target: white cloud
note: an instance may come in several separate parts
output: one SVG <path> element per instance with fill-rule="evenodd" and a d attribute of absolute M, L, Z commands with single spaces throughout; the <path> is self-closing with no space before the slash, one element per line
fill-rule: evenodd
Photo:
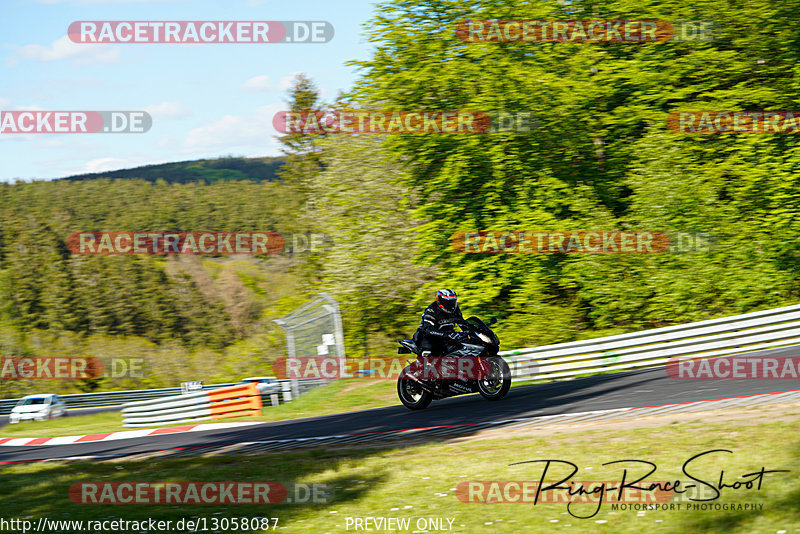
<path fill-rule="evenodd" d="M 118 49 L 107 44 L 80 44 L 72 42 L 67 35 L 55 40 L 49 47 L 37 44 L 31 44 L 22 46 L 10 45 L 4 46 L 17 52 L 9 60 L 12 64 L 22 60 L 49 62 L 53 61 L 70 60 L 83 64 L 106 63 L 111 63 L 119 61 L 121 56 Z"/>
<path fill-rule="evenodd" d="M 49 81 L 52 85 L 60 90 L 67 87 L 74 88 L 87 87 L 92 88 L 105 86 L 106 82 L 97 78 L 87 77 L 75 77 L 73 78 L 57 78 Z"/>
<path fill-rule="evenodd" d="M 258 92 L 271 91 L 274 89 L 274 85 L 271 79 L 265 75 L 260 75 L 249 79 L 242 85 L 242 89 L 249 92 Z"/>
<path fill-rule="evenodd" d="M 190 110 L 180 101 L 166 101 L 161 103 L 148 106 L 144 108 L 153 118 L 154 120 L 175 119 L 185 118 L 191 114 Z"/>
<path fill-rule="evenodd" d="M 131 167 L 135 167 L 142 164 L 140 159 L 120 158 L 98 158 L 85 162 L 78 173 L 79 174 L 97 172 L 113 171 L 119 169 L 127 169 Z"/>
<path fill-rule="evenodd" d="M 155 144 L 160 148 L 165 149 L 169 149 L 177 147 L 179 145 L 179 141 L 176 137 L 167 135 L 169 136 L 164 136 L 159 139 Z"/>
<path fill-rule="evenodd" d="M 275 144 L 273 137 L 278 133 L 273 129 L 272 124 L 274 115 L 285 107 L 280 104 L 272 104 L 255 109 L 249 116 L 237 115 L 226 115 L 219 119 L 193 129 L 188 133 L 185 143 L 186 148 L 190 151 L 213 149 L 223 149 L 235 151 L 244 147 L 257 148 L 264 150 Z"/>
<path fill-rule="evenodd" d="M 36 148 L 61 149 L 66 149 L 73 153 L 77 150 L 85 151 L 94 150 L 98 148 L 96 143 L 87 140 L 83 140 L 79 137 L 73 136 L 69 139 L 67 139 L 63 136 L 52 137 L 48 136 L 38 136 L 36 140 Z"/>
<path fill-rule="evenodd" d="M 18 111 L 47 111 L 43 107 L 33 104 L 35 105 L 29 105 L 17 106 L 13 107 L 13 110 Z"/>
<path fill-rule="evenodd" d="M 95 173 L 118 169 L 132 166 L 127 159 L 108 157 L 91 160 L 85 163 L 82 168 L 82 172 L 89 173 Z"/>

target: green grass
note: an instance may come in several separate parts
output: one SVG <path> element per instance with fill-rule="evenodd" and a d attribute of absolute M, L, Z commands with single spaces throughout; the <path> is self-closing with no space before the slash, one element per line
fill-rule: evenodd
<path fill-rule="evenodd" d="M 548 436 L 520 435 L 463 441 L 437 442 L 405 447 L 163 460 L 22 464 L 6 467 L 3 472 L 3 495 L 0 499 L 4 517 L 97 520 L 119 518 L 132 520 L 148 518 L 177 520 L 182 517 L 277 517 L 287 533 L 345 532 L 346 517 L 446 518 L 454 518 L 453 531 L 462 533 L 567 531 L 630 534 L 644 532 L 673 533 L 723 532 L 727 534 L 793 532 L 800 530 L 800 440 L 793 426 L 797 421 L 770 422 L 758 419 L 758 410 L 751 410 L 738 420 L 713 425 L 702 421 L 628 430 L 576 430 Z M 693 463 L 694 475 L 713 481 L 722 469 L 726 480 L 761 469 L 790 469 L 792 473 L 767 474 L 761 490 L 725 490 L 718 503 L 763 503 L 761 511 L 620 511 L 607 504 L 591 519 L 579 519 L 568 514 L 565 504 L 464 504 L 454 496 L 458 483 L 473 480 L 538 480 L 541 464 L 509 465 L 515 462 L 551 458 L 573 461 L 580 469 L 574 480 L 619 480 L 622 467 L 601 465 L 614 460 L 639 459 L 656 463 L 659 469 L 649 480 L 688 480 L 680 468 L 687 459 L 703 451 L 720 448 L 730 449 L 735 453 Z M 328 484 L 334 491 L 333 501 L 325 504 L 237 505 L 149 505 L 103 506 L 75 504 L 69 500 L 67 491 L 72 483 L 88 481 L 118 482 L 269 481 Z M 572 509 L 577 515 L 588 515 L 594 504 Z"/>
<path fill-rule="evenodd" d="M 121 414 L 117 412 L 106 412 L 90 415 L 71 415 L 45 421 L 23 421 L 17 424 L 3 426 L 0 430 L 0 438 L 41 437 L 55 437 L 110 432 L 126 430 L 132 430 L 128 428 L 124 428 L 121 423 Z"/>
<path fill-rule="evenodd" d="M 331 383 L 326 386 L 314 389 L 300 396 L 294 401 L 278 406 L 270 413 L 270 409 L 265 409 L 265 416 L 273 420 L 280 420 L 324 415 L 400 404 L 397 394 L 395 380 L 355 380 L 339 380 Z"/>
<path fill-rule="evenodd" d="M 342 380 L 310 390 L 293 401 L 275 407 L 267 406 L 262 409 L 262 416 L 200 421 L 196 423 L 241 422 L 267 422 L 325 415 L 399 404 L 396 394 L 395 382 L 390 380 Z M 25 437 L 55 437 L 132 430 L 122 425 L 122 416 L 118 411 L 97 414 L 85 415 L 72 415 L 41 422 L 25 422 L 0 428 L 0 438 Z M 175 426 L 192 423 L 169 423 L 160 426 Z"/>

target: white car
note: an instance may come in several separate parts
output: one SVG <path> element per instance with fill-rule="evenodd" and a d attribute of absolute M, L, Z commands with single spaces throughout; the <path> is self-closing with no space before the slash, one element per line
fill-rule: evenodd
<path fill-rule="evenodd" d="M 262 376 L 260 377 L 249 377 L 241 380 L 242 383 L 255 383 L 257 388 L 263 395 L 277 393 L 280 389 L 280 384 L 275 376 L 269 377 Z"/>
<path fill-rule="evenodd" d="M 22 398 L 11 411 L 9 417 L 9 423 L 17 423 L 23 420 L 31 420 L 44 421 L 48 419 L 66 415 L 66 404 L 58 395 L 52 394 L 38 394 L 36 395 L 29 395 Z"/>

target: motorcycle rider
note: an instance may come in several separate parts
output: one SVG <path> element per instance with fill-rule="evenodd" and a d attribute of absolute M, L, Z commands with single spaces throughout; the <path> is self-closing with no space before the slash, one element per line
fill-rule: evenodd
<path fill-rule="evenodd" d="M 454 327 L 459 321 L 463 322 L 462 314 L 457 302 L 457 295 L 452 289 L 439 289 L 436 294 L 436 300 L 425 309 L 422 315 L 421 323 L 413 337 L 415 344 L 419 347 L 421 356 L 426 357 L 433 355 L 440 356 L 446 354 L 450 345 L 462 338 L 462 333 L 454 331 Z"/>

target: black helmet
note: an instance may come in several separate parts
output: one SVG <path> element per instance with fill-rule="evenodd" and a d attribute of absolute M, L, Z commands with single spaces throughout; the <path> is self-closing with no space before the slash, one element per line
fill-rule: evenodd
<path fill-rule="evenodd" d="M 449 289 L 441 289 L 437 291 L 436 298 L 439 308 L 448 313 L 452 313 L 456 310 L 457 306 L 457 297 L 455 292 Z"/>

